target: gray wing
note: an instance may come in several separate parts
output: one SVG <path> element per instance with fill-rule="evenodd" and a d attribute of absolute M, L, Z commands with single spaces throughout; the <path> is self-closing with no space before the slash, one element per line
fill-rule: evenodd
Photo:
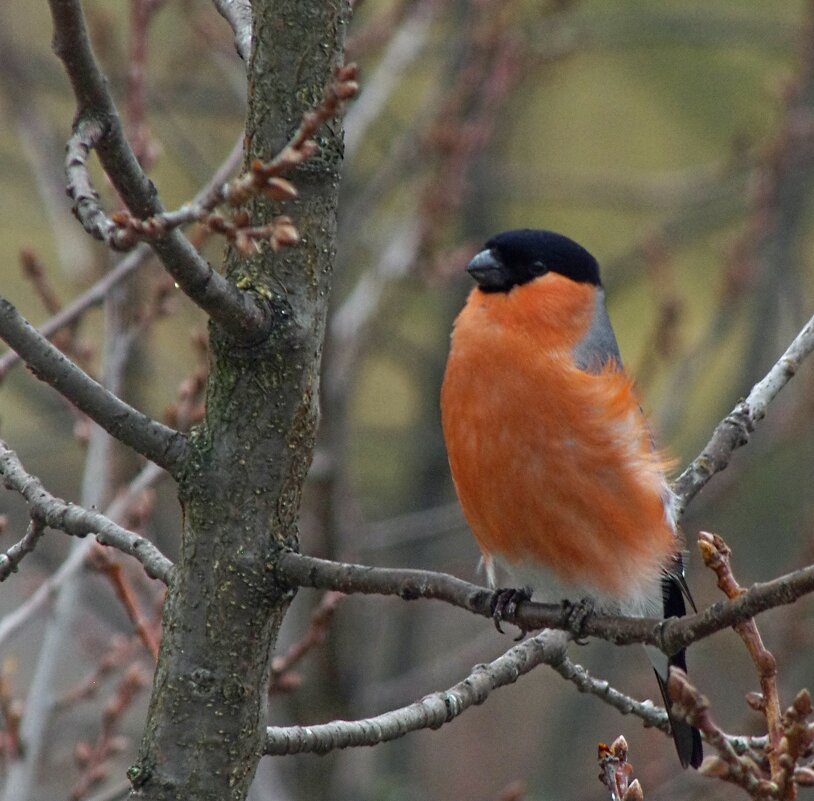
<path fill-rule="evenodd" d="M 604 290 L 600 287 L 596 287 L 596 301 L 593 318 L 590 326 L 583 339 L 573 348 L 573 358 L 579 368 L 589 373 L 598 373 L 612 360 L 621 369 L 622 363 L 618 346 L 605 305 Z"/>

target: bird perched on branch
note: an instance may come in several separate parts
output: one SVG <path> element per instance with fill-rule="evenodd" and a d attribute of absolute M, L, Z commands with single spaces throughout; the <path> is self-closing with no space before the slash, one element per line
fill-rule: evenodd
<path fill-rule="evenodd" d="M 441 395 L 442 422 L 453 479 L 466 518 L 479 545 L 490 584 L 497 587 L 497 570 L 505 570 L 516 588 L 526 583 L 540 590 L 550 588 L 552 575 L 569 598 L 589 598 L 603 610 L 623 614 L 678 616 L 686 614 L 685 597 L 690 600 L 683 574 L 683 561 L 671 494 L 665 475 L 670 462 L 655 448 L 629 376 L 625 373 L 607 312 L 597 262 L 587 250 L 565 236 L 543 230 L 514 230 L 495 235 L 466 267 L 476 284 L 455 323 Z M 673 735 L 682 765 L 699 766 L 703 754 L 698 730 L 670 715 Z M 669 714 L 666 683 L 671 665 L 685 669 L 684 651 L 669 657 L 650 653 Z M 497 592 L 496 624 L 506 610 L 531 593 L 528 588 Z"/>

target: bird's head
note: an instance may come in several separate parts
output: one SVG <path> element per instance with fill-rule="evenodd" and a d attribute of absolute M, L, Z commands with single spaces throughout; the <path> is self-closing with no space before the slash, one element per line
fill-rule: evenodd
<path fill-rule="evenodd" d="M 483 292 L 505 292 L 550 272 L 556 272 L 574 281 L 601 285 L 597 261 L 587 250 L 572 240 L 560 234 L 544 230 L 520 229 L 501 233 L 488 240 L 483 249 L 469 263 L 466 268 Z"/>

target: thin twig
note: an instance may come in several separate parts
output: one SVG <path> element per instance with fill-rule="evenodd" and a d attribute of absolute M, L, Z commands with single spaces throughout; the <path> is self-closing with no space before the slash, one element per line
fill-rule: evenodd
<path fill-rule="evenodd" d="M 131 276 L 152 258 L 154 251 L 146 244 L 141 244 L 127 255 L 109 272 L 92 286 L 39 327 L 38 331 L 49 340 L 61 329 L 76 322 L 87 310 L 102 303 L 112 288 Z M 192 202 L 197 202 L 208 194 L 213 188 L 225 182 L 236 170 L 242 157 L 244 135 L 240 134 L 232 149 L 204 187 L 196 195 Z M 14 350 L 10 350 L 0 358 L 0 380 L 2 380 L 11 368 L 19 362 L 19 356 Z"/>
<path fill-rule="evenodd" d="M 0 723 L 2 723 L 0 734 L 0 757 L 7 761 L 12 761 L 18 758 L 22 751 L 22 745 L 20 736 L 21 704 L 13 698 L 9 684 L 4 673 L 0 671 Z"/>
<path fill-rule="evenodd" d="M 46 528 L 41 519 L 37 517 L 32 517 L 25 534 L 20 540 L 0 555 L 0 583 L 16 571 L 23 558 L 34 550 L 37 543 L 44 533 Z"/>
<path fill-rule="evenodd" d="M 777 682 L 777 665 L 773 654 L 765 647 L 754 619 L 749 618 L 736 624 L 734 628 L 743 641 L 757 669 L 761 688 L 761 696 L 757 704 L 766 719 L 768 734 L 768 746 L 767 750 L 772 780 L 776 782 L 781 771 L 780 758 L 780 743 L 783 733 L 780 703 Z M 731 599 L 737 598 L 744 593 L 744 589 L 738 584 L 731 570 L 731 550 L 721 537 L 705 532 L 699 532 L 699 546 L 705 565 L 716 573 L 719 588 Z"/>
<path fill-rule="evenodd" d="M 758 766 L 748 754 L 743 755 L 739 754 L 729 739 L 713 720 L 709 711 L 709 701 L 689 681 L 685 673 L 677 668 L 671 668 L 668 684 L 668 693 L 673 702 L 674 712 L 700 730 L 706 742 L 718 752 L 715 756 L 707 756 L 699 769 L 699 774 L 722 779 L 740 786 L 754 798 L 772 798 L 777 786 L 762 777 Z"/>
<path fill-rule="evenodd" d="M 69 801 L 80 801 L 96 786 L 106 778 L 109 772 L 109 757 L 122 750 L 121 740 L 115 736 L 116 729 L 120 726 L 125 713 L 129 710 L 137 696 L 148 683 L 140 667 L 133 665 L 125 673 L 118 685 L 114 695 L 105 706 L 102 713 L 101 730 L 93 746 L 86 742 L 80 742 L 75 749 L 75 759 L 83 769 L 82 774 L 68 796 Z"/>
<path fill-rule="evenodd" d="M 66 502 L 52 495 L 45 490 L 40 480 L 26 471 L 15 453 L 4 442 L 0 441 L 0 472 L 7 487 L 20 493 L 29 504 L 33 513 L 48 526 L 78 537 L 94 534 L 98 543 L 112 547 L 136 558 L 143 566 L 147 575 L 168 584 L 171 580 L 173 565 L 149 540 L 123 528 L 103 515 Z"/>
<path fill-rule="evenodd" d="M 436 729 L 456 718 L 471 706 L 483 703 L 493 690 L 511 684 L 538 665 L 556 657 L 565 645 L 561 637 L 551 637 L 551 632 L 544 632 L 512 648 L 493 662 L 476 666 L 470 675 L 450 689 L 425 696 L 422 700 L 371 718 L 352 721 L 338 721 L 310 726 L 272 727 L 267 728 L 265 754 L 284 755 L 298 753 L 323 753 L 348 747 L 371 746 L 398 738 L 410 732 L 427 728 Z"/>
<path fill-rule="evenodd" d="M 746 444 L 759 421 L 765 416 L 769 404 L 796 373 L 804 359 L 814 350 L 814 319 L 812 317 L 791 344 L 762 380 L 753 387 L 746 399 L 738 403 L 716 428 L 711 438 L 699 456 L 687 467 L 673 484 L 673 489 L 676 495 L 676 507 L 680 517 L 689 503 L 714 475 L 727 467 L 734 450 Z"/>
<path fill-rule="evenodd" d="M 290 672 L 313 648 L 325 642 L 336 609 L 345 596 L 338 592 L 328 592 L 312 612 L 308 628 L 303 636 L 287 650 L 285 654 L 272 659 L 269 692 L 283 692 L 294 688 L 299 685 L 299 678 Z"/>
<path fill-rule="evenodd" d="M 95 149 L 106 172 L 131 214 L 140 220 L 165 211 L 152 183 L 142 170 L 123 132 L 120 117 L 107 87 L 107 81 L 93 55 L 80 0 L 49 0 L 54 26 L 53 48 L 63 62 L 77 101 L 78 108 L 75 125 L 77 133 L 98 119 L 103 129 L 95 138 Z M 232 337 L 241 342 L 254 341 L 267 335 L 271 322 L 268 306 L 253 292 L 243 291 L 214 270 L 178 230 L 171 230 L 165 236 L 151 240 L 151 245 L 168 271 L 175 279 L 181 289 Z M 87 201 L 91 201 L 91 195 L 84 195 Z"/>
<path fill-rule="evenodd" d="M 86 539 L 80 548 L 74 548 L 71 553 L 54 573 L 48 578 L 21 604 L 0 619 L 0 647 L 39 612 L 44 609 L 67 580 L 83 567 L 88 553 L 94 545 L 94 540 Z M 104 516 L 119 523 L 135 498 L 167 474 L 155 464 L 149 462 L 125 489 L 109 506 L 104 512 Z"/>
<path fill-rule="evenodd" d="M 670 733 L 670 725 L 666 711 L 662 708 L 655 705 L 649 700 L 639 701 L 615 689 L 605 680 L 598 679 L 590 675 L 587 669 L 564 656 L 562 660 L 557 662 L 549 662 L 550 666 L 565 679 L 573 683 L 580 692 L 594 695 L 616 709 L 624 715 L 631 714 L 640 719 L 647 725 L 658 729 L 666 733 Z"/>
<path fill-rule="evenodd" d="M 157 638 L 144 618 L 139 607 L 134 590 L 124 574 L 121 564 L 115 560 L 100 546 L 90 551 L 90 563 L 109 580 L 117 597 L 121 603 L 138 637 L 155 662 L 158 658 L 159 645 Z"/>
<path fill-rule="evenodd" d="M 350 64 L 338 68 L 321 101 L 315 108 L 304 115 L 300 124 L 287 144 L 269 161 L 254 160 L 247 172 L 228 182 L 213 187 L 208 194 L 173 211 L 163 211 L 145 218 L 123 215 L 114 218 L 118 228 L 114 238 L 118 246 L 131 246 L 140 238 L 152 240 L 190 222 L 202 222 L 217 232 L 225 235 L 238 249 L 250 252 L 250 240 L 269 239 L 273 247 L 295 244 L 298 240 L 296 229 L 289 218 L 281 215 L 268 225 L 251 227 L 248 213 L 238 214 L 231 221 L 212 212 L 223 203 L 233 207 L 241 206 L 253 197 L 262 194 L 280 202 L 297 196 L 297 190 L 283 176 L 312 157 L 319 148 L 313 137 L 322 125 L 340 113 L 346 101 L 353 97 L 358 90 L 356 65 Z"/>

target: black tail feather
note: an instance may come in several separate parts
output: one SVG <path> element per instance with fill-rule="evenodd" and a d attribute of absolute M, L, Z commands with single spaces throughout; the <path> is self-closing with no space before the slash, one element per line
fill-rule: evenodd
<path fill-rule="evenodd" d="M 670 723 L 672 736 L 681 765 L 685 768 L 689 765 L 696 769 L 700 766 L 703 759 L 703 751 L 700 733 L 698 729 L 683 720 L 676 720 L 671 711 L 671 703 L 667 691 L 666 681 L 660 674 L 658 670 L 654 670 Z M 685 658 L 685 652 L 683 650 L 669 659 L 669 667 L 676 666 L 680 667 L 684 670 L 686 665 Z"/>
<path fill-rule="evenodd" d="M 667 672 L 662 676 L 657 668 L 655 672 L 671 726 L 672 734 L 678 755 L 683 767 L 691 766 L 698 769 L 703 759 L 702 741 L 699 730 L 685 721 L 675 719 L 671 712 L 671 703 L 667 691 L 667 678 L 672 667 L 677 667 L 686 672 L 686 651 L 682 649 L 667 660 Z M 695 605 L 689 593 L 684 577 L 681 555 L 677 553 L 674 572 L 665 573 L 662 587 L 665 619 L 671 617 L 681 617 L 686 615 L 685 596 L 695 610 Z"/>

